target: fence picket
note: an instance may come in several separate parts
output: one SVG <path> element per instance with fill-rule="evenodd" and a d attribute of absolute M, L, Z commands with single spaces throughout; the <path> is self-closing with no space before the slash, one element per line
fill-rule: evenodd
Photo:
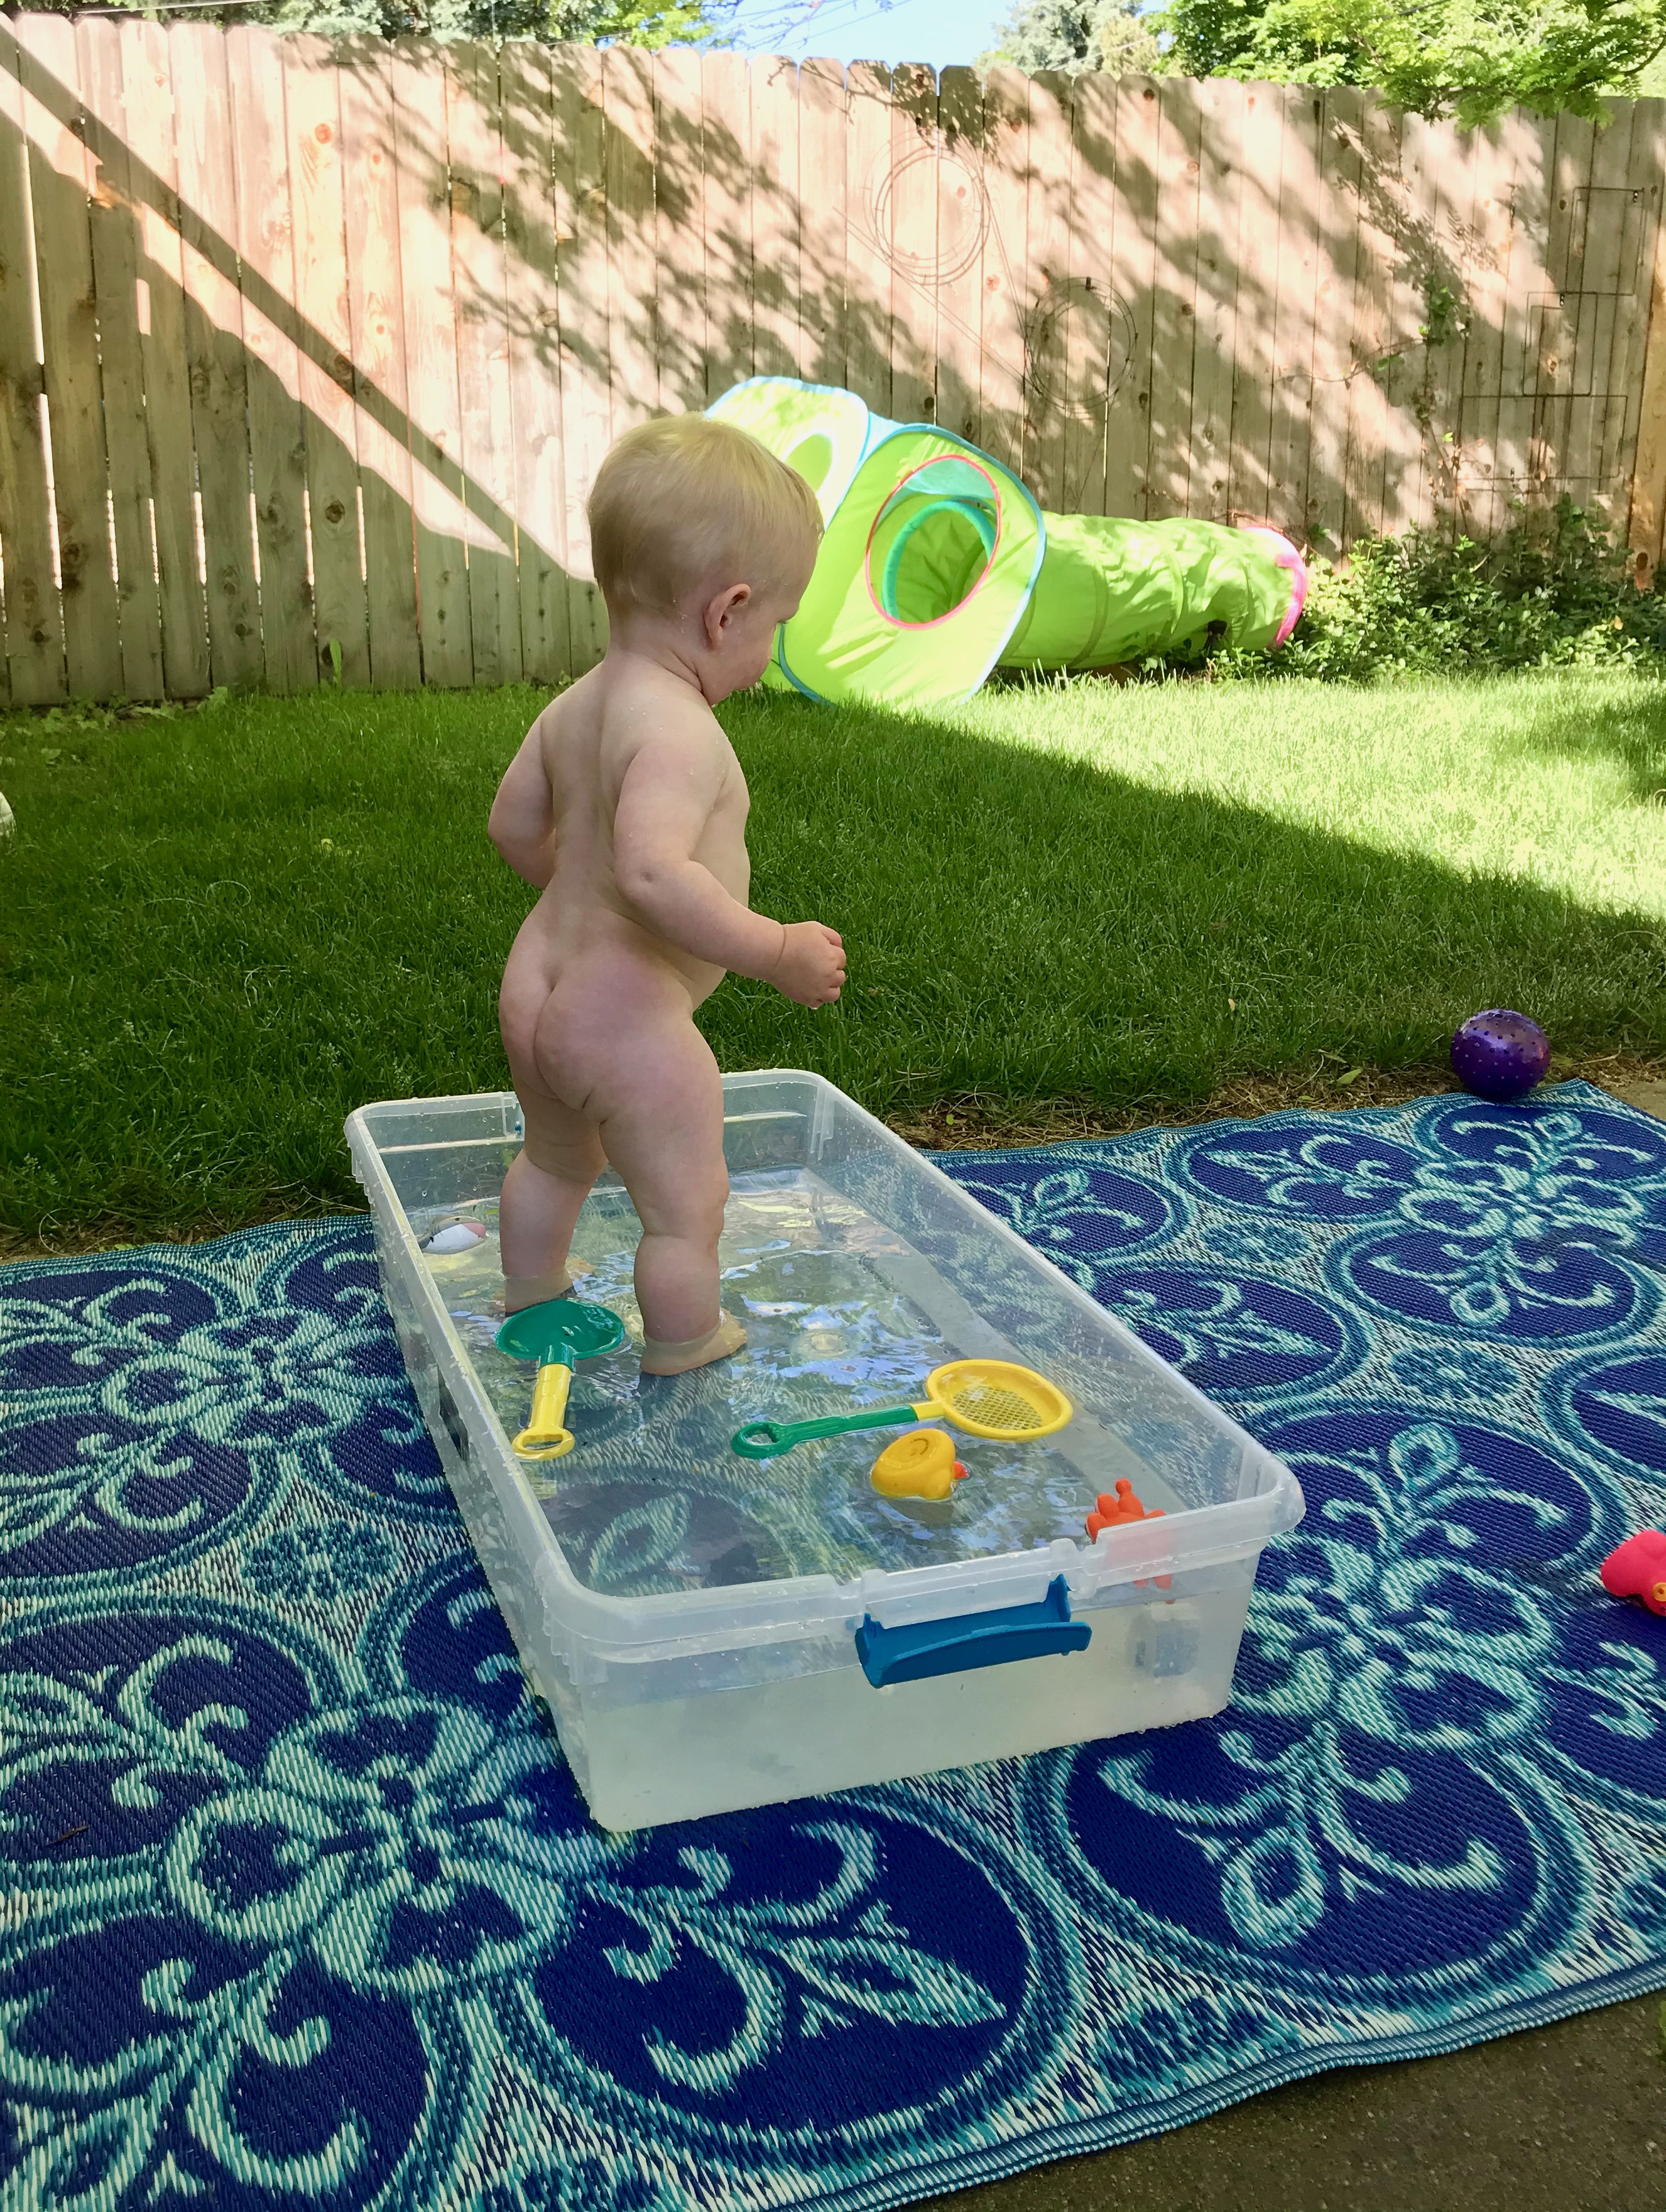
<path fill-rule="evenodd" d="M 1443 136 L 1426 118 L 1408 112 L 1402 120 L 1401 141 L 1401 182 L 1406 216 L 1396 290 L 1403 374 L 1397 380 L 1396 398 L 1416 420 L 1415 438 L 1404 441 L 1404 465 L 1399 481 L 1400 506 L 1395 528 L 1429 529 L 1434 521 L 1433 483 L 1429 469 L 1428 441 L 1434 434 L 1432 385 L 1438 351 L 1426 334 L 1434 328 L 1438 295 L 1455 275 L 1441 234 L 1444 216 L 1441 171 L 1450 150 Z"/>
<path fill-rule="evenodd" d="M 873 63 L 854 63 L 847 74 L 848 100 L 847 255 L 848 270 L 847 354 L 848 386 L 875 410 L 887 416 L 892 414 L 891 331 L 892 308 L 892 277 L 885 214 L 891 161 L 890 70 Z"/>
<path fill-rule="evenodd" d="M 22 92 L 17 72 L 18 52 L 7 26 L 0 22 L 0 563 L 3 563 L 4 648 L 8 677 L 0 694 L 17 705 L 52 702 L 66 696 L 61 604 L 56 581 L 49 517 L 50 497 L 42 421 L 42 371 L 35 349 L 34 253 L 30 228 Z"/>
<path fill-rule="evenodd" d="M 1534 469 L 1540 316 L 1538 307 L 1552 288 L 1547 265 L 1550 198 L 1554 182 L 1555 128 L 1554 118 L 1529 118 L 1518 112 L 1511 119 L 1517 148 L 1509 256 L 1505 274 L 1506 301 L 1504 340 L 1500 350 L 1499 423 L 1494 445 L 1494 510 L 1500 521 L 1515 519 L 1516 512 L 1537 494 Z"/>
<path fill-rule="evenodd" d="M 1645 194 L 1636 306 L 1628 337 L 1627 396 L 1635 392 L 1620 460 L 1622 479 L 1630 491 L 1624 530 L 1633 556 L 1639 589 L 1651 589 L 1660 550 L 1663 489 L 1666 488 L 1666 450 L 1661 439 L 1666 423 L 1666 193 L 1660 180 L 1666 171 L 1666 101 L 1651 100 L 1641 104 L 1644 112 L 1633 138 L 1634 170 Z"/>
<path fill-rule="evenodd" d="M 754 373 L 751 119 L 750 78 L 745 63 L 738 56 L 709 52 L 702 56 L 702 166 L 704 191 L 707 403 Z"/>
<path fill-rule="evenodd" d="M 382 41 L 364 40 L 343 49 L 340 72 L 343 198 L 350 216 L 346 232 L 348 305 L 354 372 L 370 680 L 378 690 L 415 689 L 422 677 L 400 246 L 399 185 L 391 55 Z"/>
<path fill-rule="evenodd" d="M 1067 352 L 1073 303 L 1070 292 L 1073 147 L 1072 84 L 1061 75 L 1044 73 L 1033 77 L 1031 84 L 1026 234 L 1029 267 L 1028 316 L 1028 371 L 1025 414 L 1024 473 L 1043 507 L 1055 512 L 1066 507 L 1067 434 L 1073 399 L 1067 386 Z"/>
<path fill-rule="evenodd" d="M 1244 87 L 1233 80 L 1209 80 L 1195 88 L 1201 114 L 1196 270 L 1196 329 L 1190 393 L 1191 465 L 1188 486 L 1188 512 L 1224 521 L 1229 500 L 1233 365 L 1237 335 L 1241 213 L 1244 192 L 1243 141 Z"/>
<path fill-rule="evenodd" d="M 570 672 L 560 375 L 560 313 L 555 208 L 552 192 L 554 119 L 550 55 L 529 40 L 506 44 L 501 58 L 501 106 L 504 169 L 505 246 L 509 291 L 507 331 L 512 415 L 514 428 L 513 505 L 519 552 L 519 621 L 522 669 L 527 679 L 554 684 Z"/>
<path fill-rule="evenodd" d="M 701 411 L 707 403 L 704 193 L 700 55 L 690 48 L 668 47 L 656 51 L 652 63 L 656 153 L 654 227 L 656 275 L 654 338 L 660 404 L 669 410 Z"/>
<path fill-rule="evenodd" d="M 893 70 L 890 162 L 884 201 L 873 207 L 874 234 L 889 264 L 891 275 L 891 412 L 897 419 L 911 422 L 933 419 L 936 404 L 938 278 L 938 99 L 935 73 L 922 64 L 902 64 Z"/>
<path fill-rule="evenodd" d="M 654 127 L 651 58 L 640 50 L 617 44 L 604 55 L 603 82 L 605 108 L 605 181 L 607 233 L 607 318 L 612 436 L 660 411 L 660 374 L 654 342 L 657 322 L 654 208 Z"/>
<path fill-rule="evenodd" d="M 1430 325 L 1422 411 L 1422 477 L 1419 508 L 1420 526 L 1450 532 L 1457 520 L 1461 451 L 1457 442 L 1471 311 L 1470 272 L 1474 264 L 1474 215 L 1482 137 L 1474 132 L 1462 135 L 1457 149 L 1431 145 L 1431 177 L 1433 186 L 1432 275 L 1446 288 L 1444 294 L 1432 293 L 1425 303 Z"/>
<path fill-rule="evenodd" d="M 300 401 L 300 365 L 293 313 L 294 253 L 284 118 L 283 52 L 277 39 L 241 23 L 226 33 L 225 57 L 229 95 L 238 257 L 242 275 L 241 334 L 246 364 L 248 422 L 264 683 L 270 690 L 286 693 L 315 688 L 318 679 L 317 641 L 313 626 L 306 495 L 306 434 Z"/>
<path fill-rule="evenodd" d="M 1470 239 L 1465 261 L 1468 320 L 1459 416 L 1453 425 L 1458 455 L 1458 518 L 1470 536 L 1491 536 L 1500 517 L 1498 450 L 1504 347 L 1509 301 L 1508 268 L 1511 204 L 1516 185 L 1520 137 L 1509 117 L 1478 135 Z"/>
<path fill-rule="evenodd" d="M 847 326 L 848 105 L 843 70 L 836 62 L 807 58 L 799 69 L 800 179 L 808 180 L 809 189 L 800 191 L 800 306 L 803 372 L 807 380 L 842 386 L 847 381 Z"/>
<path fill-rule="evenodd" d="M 131 221 L 136 228 L 138 335 L 149 466 L 150 518 L 158 583 L 164 690 L 169 697 L 198 697 L 210 688 L 210 641 L 198 540 L 197 476 L 171 62 L 167 34 L 159 24 L 108 25 L 119 44 Z"/>
<path fill-rule="evenodd" d="M 798 74 L 791 63 L 778 57 L 763 57 L 750 70 L 752 167 L 751 203 L 754 264 L 754 374 L 792 377 L 800 375 L 799 325 L 800 190 Z"/>
<path fill-rule="evenodd" d="M 1234 362 L 1228 516 L 1264 520 L 1269 514 L 1279 241 L 1278 222 L 1285 119 L 1279 87 L 1256 82 L 1246 88 L 1243 136 L 1243 199 L 1242 217 L 1243 234 L 1258 240 L 1258 250 L 1242 262 L 1238 274 L 1237 342 Z"/>
<path fill-rule="evenodd" d="M 123 689 L 116 578 L 112 563 L 95 293 L 88 215 L 91 160 L 76 128 L 82 108 L 74 24 L 67 17 L 40 15 L 15 18 L 24 93 L 34 101 L 29 134 L 29 188 L 32 204 L 68 687 L 70 696 L 106 699 Z"/>
<path fill-rule="evenodd" d="M 416 41 L 395 41 L 393 66 L 407 398 L 415 500 L 417 599 L 423 679 L 444 688 L 466 685 L 473 679 L 466 549 L 473 526 L 463 497 L 462 445 L 450 230 L 451 180 L 444 73 Z"/>
<path fill-rule="evenodd" d="M 122 690 L 131 697 L 152 701 L 164 696 L 161 606 L 151 520 L 152 489 L 139 311 L 139 258 L 125 123 L 119 31 L 112 21 L 89 15 L 76 20 L 76 36 L 82 93 L 88 119 L 88 144 L 93 155 L 88 215 L 119 623 Z"/>
<path fill-rule="evenodd" d="M 1573 390 L 1586 404 L 1577 405 L 1566 474 L 1573 481 L 1576 498 L 1605 524 L 1613 520 L 1614 487 L 1608 478 L 1617 444 L 1609 418 L 1614 355 L 1620 309 L 1635 289 L 1640 237 L 1631 195 L 1631 139 L 1638 118 L 1635 103 L 1608 103 L 1609 125 L 1598 133 L 1593 149 L 1579 276 L 1580 303 Z"/>
<path fill-rule="evenodd" d="M 1421 467 L 1421 434 L 1417 413 L 1418 380 L 1423 374 L 1423 349 L 1418 329 L 1426 312 L 1418 276 L 1428 264 L 1426 204 L 1408 188 L 1408 173 L 1419 161 L 1419 119 L 1408 114 L 1397 117 L 1392 134 L 1394 167 L 1383 177 L 1383 188 L 1393 209 L 1393 246 L 1385 271 L 1384 345 L 1381 374 L 1384 405 L 1382 416 L 1383 459 L 1381 529 L 1385 534 L 1400 532 L 1414 524 Z"/>
<path fill-rule="evenodd" d="M 1306 86 L 1281 87 L 1284 118 L 1279 204 L 1279 240 L 1268 497 L 1270 520 L 1298 541 L 1305 538 L 1312 411 L 1316 300 L 1318 280 L 1319 246 L 1316 226 L 1322 99 Z"/>
<path fill-rule="evenodd" d="M 1131 316 L 1115 288 L 1113 252 L 1116 183 L 1116 99 L 1115 82 L 1097 71 L 1077 81 L 1071 101 L 1073 202 L 1070 276 L 1073 305 L 1067 319 L 1065 358 L 1067 384 L 1073 403 L 1065 435 L 1065 504 L 1073 511 L 1106 512 L 1107 421 L 1114 393 L 1128 371 Z"/>
<path fill-rule="evenodd" d="M 300 395 L 301 371 L 294 312 L 294 246 L 285 127 L 283 46 L 276 34 L 239 23 L 226 33 L 226 63 L 230 94 L 239 258 L 242 271 L 242 337 L 248 361 L 247 387 L 264 661 L 267 689 L 285 693 L 316 688 L 319 672 L 307 514 L 307 435 Z"/>
<path fill-rule="evenodd" d="M 299 394 L 305 430 L 308 521 L 315 623 L 321 676 L 351 688 L 366 688 L 370 680 L 366 578 L 361 548 L 359 459 L 342 164 L 342 74 L 327 40 L 294 33 L 283 40 L 286 126 L 294 232 L 294 301 L 308 340 L 299 350 Z"/>
<path fill-rule="evenodd" d="M 167 32 L 176 130 L 179 223 L 185 298 L 185 325 L 196 460 L 199 557 L 204 568 L 212 682 L 237 690 L 259 684 L 262 670 L 260 608 L 254 552 L 246 365 L 237 261 L 237 208 L 232 157 L 225 36 L 210 24 L 173 24 Z"/>
<path fill-rule="evenodd" d="M 497 51 L 484 43 L 460 42 L 449 48 L 447 79 L 452 257 L 459 400 L 460 460 L 465 483 L 465 500 L 476 526 L 469 532 L 468 590 L 473 682 L 487 685 L 519 681 L 522 670 L 514 506 L 514 429 L 510 398 L 508 284 L 502 234 L 503 204 Z"/>
<path fill-rule="evenodd" d="M 1348 348 L 1344 513 L 1340 534 L 1343 547 L 1380 531 L 1383 520 L 1385 441 L 1391 409 L 1387 387 L 1391 283 L 1398 217 L 1399 125 L 1395 112 L 1375 102 L 1367 104 L 1361 120 L 1358 189 L 1359 258 Z"/>
<path fill-rule="evenodd" d="M 1111 398 L 1107 412 L 1106 513 L 1140 517 L 1146 514 L 1155 314 L 1158 166 L 1161 118 L 1158 85 L 1147 77 L 1128 76 L 1116 85 L 1116 153 L 1117 199 L 1113 235 L 1113 286 L 1129 314 L 1128 368 Z"/>
<path fill-rule="evenodd" d="M 1592 121 L 1565 113 L 1557 116 L 1551 182 L 1546 270 L 1551 289 L 1535 302 L 1537 341 L 1530 474 L 1544 485 L 1564 474 L 1568 456 L 1580 304 L 1578 285 L 1583 252 L 1590 159 L 1596 134 Z"/>
<path fill-rule="evenodd" d="M 1627 536 L 1639 428 L 1640 400 L 1652 270 L 1660 219 L 1663 163 L 1662 109 L 1659 102 L 1645 100 L 1633 104 L 1626 185 L 1625 222 L 1628 232 L 1620 256 L 1620 297 L 1608 375 L 1608 417 L 1603 448 L 1603 472 L 1607 488 L 1602 504 L 1605 521 L 1619 539 Z"/>
<path fill-rule="evenodd" d="M 1321 129 L 1322 186 L 1317 242 L 1319 258 L 1314 313 L 1310 453 L 1303 536 L 1319 553 L 1334 560 L 1342 550 L 1347 492 L 1346 479 L 1353 333 L 1361 260 L 1360 173 L 1365 96 L 1354 87 L 1337 87 L 1326 91 Z"/>
<path fill-rule="evenodd" d="M 1198 270 L 1202 115 L 1195 84 L 1177 77 L 1162 82 L 1157 149 L 1157 198 L 1146 514 L 1153 517 L 1184 514 L 1189 511 L 1193 458 L 1191 428 L 1199 296 Z"/>
<path fill-rule="evenodd" d="M 1026 276 L 1030 82 L 1021 73 L 1003 66 L 989 70 L 984 84 L 984 183 L 989 216 L 982 252 L 982 290 L 980 430 L 976 442 L 1011 467 L 1021 464 L 1026 392 L 1028 387 Z"/>
<path fill-rule="evenodd" d="M 982 88 L 973 70 L 956 67 L 941 72 L 938 96 L 938 153 L 933 173 L 935 192 L 936 318 L 934 419 L 944 429 L 977 443 L 981 238 L 983 214 L 981 146 L 982 119 Z"/>
<path fill-rule="evenodd" d="M 601 56 L 596 51 L 568 47 L 553 57 L 554 171 L 560 302 L 564 494 L 569 574 L 569 668 L 577 675 L 600 659 L 606 638 L 605 613 L 591 570 L 586 501 L 611 439 L 608 353 L 606 237 Z"/>
<path fill-rule="evenodd" d="M 1577 394 L 1597 394 L 1605 389 L 1612 349 L 1614 314 L 1626 228 L 1624 210 L 1614 204 L 1626 198 L 1633 109 L 1609 101 L 1608 125 L 1595 134 L 1577 270 L 1571 266 L 1570 277 L 1577 282 L 1579 310 L 1576 331 L 1572 390 Z"/>

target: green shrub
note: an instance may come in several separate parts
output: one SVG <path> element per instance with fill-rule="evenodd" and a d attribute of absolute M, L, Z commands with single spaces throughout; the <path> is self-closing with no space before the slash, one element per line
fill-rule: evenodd
<path fill-rule="evenodd" d="M 1635 589 L 1627 558 L 1583 511 L 1565 498 L 1551 514 L 1518 523 L 1488 544 L 1412 534 L 1359 542 L 1344 568 L 1314 560 L 1307 608 L 1290 643 L 1277 655 L 1219 653 L 1206 659 L 1209 675 L 1367 682 L 1408 673 L 1492 673 L 1525 667 L 1620 666 L 1666 675 L 1666 597 Z M 1150 665 L 1152 674 L 1179 672 L 1172 659 Z"/>

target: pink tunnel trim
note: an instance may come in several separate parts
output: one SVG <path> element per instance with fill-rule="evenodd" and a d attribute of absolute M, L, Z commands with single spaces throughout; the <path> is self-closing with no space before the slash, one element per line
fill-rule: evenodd
<path fill-rule="evenodd" d="M 1308 568 L 1295 545 L 1281 533 L 1266 526 L 1244 526 L 1247 534 L 1266 540 L 1277 562 L 1290 573 L 1292 581 L 1290 605 L 1274 641 L 1274 650 L 1282 647 L 1292 633 L 1304 606 L 1309 584 Z"/>

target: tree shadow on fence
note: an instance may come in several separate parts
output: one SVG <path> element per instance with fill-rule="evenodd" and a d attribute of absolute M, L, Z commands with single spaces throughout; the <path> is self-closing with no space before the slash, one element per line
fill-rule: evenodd
<path fill-rule="evenodd" d="M 54 467 L 57 547 L 48 527 L 23 348 L 0 360 L 6 629 L 14 698 L 111 690 L 189 694 L 211 684 L 555 682 L 601 649 L 582 507 L 601 453 L 630 421 L 704 404 L 745 375 L 785 374 L 851 387 L 880 414 L 938 421 L 1019 469 L 1049 509 L 1267 520 L 1332 553 L 1365 531 L 1457 521 L 1483 535 L 1508 496 L 1623 477 L 1641 353 L 1619 306 L 1660 192 L 1593 276 L 1593 184 L 1578 228 L 1547 206 L 1554 136 L 1519 118 L 1462 142 L 1457 178 L 1436 178 L 1450 136 L 1371 105 L 1357 90 L 882 69 L 639 51 L 346 42 L 27 17 L 0 29 L 0 62 L 27 94 L 14 111 L 0 83 L 0 179 L 21 176 L 27 120 Z M 1602 309 L 1566 311 L 1607 331 L 1618 397 L 1527 345 L 1524 298 L 1552 276 Z M 54 264 L 56 242 L 87 234 L 94 244 L 84 299 Z M 170 352 L 190 370 L 167 428 Z M 1584 174 L 1631 177 L 1585 147 Z"/>
<path fill-rule="evenodd" d="M 102 260 L 135 272 L 125 292 L 88 288 L 77 319 L 55 334 L 46 309 L 65 278 L 52 264 L 52 242 L 86 240 L 88 194 L 82 178 L 56 165 L 38 129 L 32 150 L 15 117 L 0 111 L 0 175 L 16 179 L 27 158 L 47 357 L 55 530 L 9 502 L 4 591 L 15 699 L 62 696 L 64 653 L 70 695 L 193 696 L 220 682 L 294 691 L 334 680 L 398 689 L 416 682 L 559 678 L 570 663 L 564 605 L 558 638 L 537 665 L 479 670 L 470 658 L 469 596 L 564 599 L 567 573 L 513 511 L 295 302 L 237 243 L 0 25 L 0 68 L 15 66 L 39 114 L 85 148 L 96 165 L 90 198 L 106 229 Z M 170 450 L 150 423 L 143 496 L 154 515 L 153 559 L 123 562 L 118 580 L 106 553 L 106 477 L 118 474 L 119 422 L 111 366 L 125 356 L 182 374 L 189 395 Z M 38 416 L 10 378 L 5 424 L 13 453 L 39 447 Z M 311 502 L 309 487 L 333 478 L 348 490 L 334 506 Z M 329 413 L 300 401 L 306 379 L 334 396 Z M 318 587 L 327 566 L 339 603 L 326 603 Z M 142 635 L 161 628 L 161 652 L 147 654 Z M 155 332 L 181 357 L 161 363 Z M 151 659 L 161 681 L 133 680 Z"/>

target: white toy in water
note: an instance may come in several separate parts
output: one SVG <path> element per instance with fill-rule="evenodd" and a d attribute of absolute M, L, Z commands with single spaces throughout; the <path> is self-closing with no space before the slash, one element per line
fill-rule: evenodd
<path fill-rule="evenodd" d="M 444 1224 L 423 1243 L 420 1248 L 426 1255 L 449 1256 L 471 1250 L 488 1233 L 483 1224 L 472 1221 L 459 1221 Z"/>

